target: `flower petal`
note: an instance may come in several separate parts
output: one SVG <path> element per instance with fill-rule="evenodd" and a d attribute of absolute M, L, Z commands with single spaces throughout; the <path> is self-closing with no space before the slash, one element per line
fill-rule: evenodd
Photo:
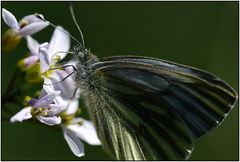
<path fill-rule="evenodd" d="M 12 123 L 17 122 L 22 122 L 24 120 L 30 119 L 32 117 L 31 112 L 32 107 L 31 109 L 31 107 L 28 107 L 24 108 L 13 116 L 13 118 L 12 116 L 10 120 Z"/>
<path fill-rule="evenodd" d="M 77 157 L 81 157 L 85 155 L 84 152 L 84 146 L 82 142 L 81 143 L 80 139 L 75 136 L 75 134 L 70 131 L 66 129 L 63 129 L 63 134 L 65 139 L 74 155 L 79 156 Z"/>
<path fill-rule="evenodd" d="M 65 113 L 68 115 L 71 115 L 75 113 L 76 113 L 76 112 L 79 107 L 79 100 L 74 100 L 70 102 L 66 110 L 65 109 Z"/>
<path fill-rule="evenodd" d="M 17 21 L 15 17 L 12 13 L 7 10 L 3 8 L 2 11 L 2 15 L 3 19 L 8 26 L 13 29 L 19 29 L 20 28 Z"/>
<path fill-rule="evenodd" d="M 50 109 L 48 110 L 46 110 L 46 111 L 49 116 L 53 116 L 58 114 L 68 108 L 66 107 L 68 106 L 63 105 L 51 104 L 49 105 Z"/>
<path fill-rule="evenodd" d="M 38 98 L 42 98 L 47 95 L 47 93 L 43 87 Z"/>
<path fill-rule="evenodd" d="M 73 121 L 73 124 L 69 124 L 68 126 L 65 126 L 70 130 L 75 133 L 75 135 L 83 140 L 89 144 L 94 145 L 101 145 L 101 143 L 97 135 L 96 130 L 92 122 L 85 120 L 81 118 L 77 118 Z M 74 124 L 74 123 L 78 123 L 76 122 L 82 122 L 82 124 Z"/>
<path fill-rule="evenodd" d="M 30 15 L 28 15 L 22 18 L 20 22 L 23 21 L 27 21 L 29 25 L 30 24 L 36 22 L 42 22 L 44 21 L 39 18 L 34 14 Z M 41 16 L 43 17 L 41 18 L 44 18 L 43 15 L 38 15 Z"/>
<path fill-rule="evenodd" d="M 38 59 L 39 59 L 38 56 L 32 55 L 33 56 L 26 57 L 24 60 L 24 67 L 27 68 L 36 63 L 37 63 Z"/>
<path fill-rule="evenodd" d="M 41 44 L 40 47 L 40 48 L 44 48 L 48 49 L 49 47 L 49 43 L 47 42 L 45 42 Z"/>
<path fill-rule="evenodd" d="M 56 125 L 61 123 L 61 117 L 57 116 L 59 117 L 55 116 L 45 117 L 40 115 L 35 117 L 41 122 L 50 126 Z"/>
<path fill-rule="evenodd" d="M 33 105 L 33 107 L 38 108 L 38 107 L 42 107 L 46 108 L 50 106 L 49 105 L 53 103 L 53 99 L 62 92 L 58 91 L 52 91 L 52 92 L 41 98 Z"/>
<path fill-rule="evenodd" d="M 74 75 L 76 74 L 72 74 L 73 70 L 72 71 L 68 73 L 67 71 L 59 70 L 56 72 L 60 79 L 62 79 L 59 81 L 62 81 L 61 84 L 62 89 L 64 89 L 63 94 L 61 94 L 69 98 L 70 99 L 72 99 L 74 97 L 78 98 L 79 94 L 76 94 L 76 91 L 78 87 L 77 88 L 77 83 L 76 83 Z M 71 74 L 71 76 L 69 76 L 70 74 Z M 70 85 L 72 86 L 69 86 Z"/>
<path fill-rule="evenodd" d="M 63 96 L 63 91 L 65 90 L 61 88 L 61 83 L 60 83 L 53 85 L 49 85 L 45 86 L 45 84 L 43 87 L 49 95 L 50 93 L 51 95 L 52 91 L 59 91 L 61 92 L 60 95 L 56 96 L 53 101 L 54 101 L 55 104 L 67 106 L 69 104 L 70 100 L 68 97 Z M 51 84 L 50 82 L 46 82 L 49 84 L 49 83 Z M 46 83 L 45 81 L 46 79 L 43 81 Z"/>
<path fill-rule="evenodd" d="M 58 54 L 62 60 L 66 55 L 66 53 L 62 53 L 63 52 L 68 52 L 70 47 L 70 38 L 68 34 L 65 33 L 69 33 L 60 26 L 57 26 L 57 27 L 54 32 L 50 42 L 49 45 L 49 52 L 51 60 L 51 62 L 54 61 L 53 58 L 55 54 Z M 62 52 L 60 53 L 57 52 Z"/>
<path fill-rule="evenodd" d="M 29 50 L 30 50 L 32 56 L 33 55 L 38 56 L 39 52 L 39 47 L 40 47 L 39 43 L 30 36 L 28 36 L 26 37 L 27 41 L 27 45 Z"/>
<path fill-rule="evenodd" d="M 43 29 L 49 25 L 49 23 L 45 22 L 41 21 L 43 22 L 35 22 L 27 25 L 20 29 L 18 33 L 19 35 L 24 36 L 31 35 L 36 33 Z"/>
<path fill-rule="evenodd" d="M 44 47 L 40 46 L 39 51 L 39 55 L 37 56 L 39 56 L 41 71 L 41 73 L 43 73 L 48 70 L 49 70 L 50 65 L 49 63 L 48 54 L 48 50 Z"/>

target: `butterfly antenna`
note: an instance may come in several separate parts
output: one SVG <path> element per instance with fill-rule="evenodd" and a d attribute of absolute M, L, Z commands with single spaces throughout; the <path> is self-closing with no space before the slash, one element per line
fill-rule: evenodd
<path fill-rule="evenodd" d="M 68 35 L 69 36 L 80 45 L 82 45 L 82 43 L 80 43 L 77 39 L 67 32 L 58 28 L 57 26 L 43 18 L 41 15 L 37 14 L 36 13 L 36 17 L 40 19 L 45 22 L 46 22 L 51 26 L 60 31 Z"/>
<path fill-rule="evenodd" d="M 84 37 L 79 25 L 76 20 L 73 8 L 72 4 L 70 2 L 69 6 L 70 12 L 73 20 L 80 34 L 82 41 L 83 46 L 85 49 L 85 44 Z"/>

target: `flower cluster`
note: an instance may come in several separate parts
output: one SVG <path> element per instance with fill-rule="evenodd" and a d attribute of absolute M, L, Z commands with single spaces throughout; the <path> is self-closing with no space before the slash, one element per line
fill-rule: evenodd
<path fill-rule="evenodd" d="M 96 131 L 92 122 L 77 116 L 79 111 L 79 104 L 80 92 L 74 78 L 74 69 L 67 65 L 59 67 L 57 63 L 66 57 L 70 48 L 70 38 L 68 33 L 62 26 L 57 26 L 50 41 L 41 44 L 32 37 L 32 35 L 40 31 L 50 24 L 46 21 L 46 22 L 39 18 L 39 16 L 43 18 L 43 15 L 30 15 L 26 16 L 18 22 L 13 14 L 5 9 L 2 9 L 2 15 L 4 22 L 11 28 L 6 33 L 8 42 L 3 45 L 7 50 L 12 49 L 17 45 L 11 45 L 20 38 L 25 38 L 27 42 L 27 46 L 31 54 L 18 62 L 18 66 L 22 71 L 26 72 L 26 80 L 31 83 L 38 83 L 43 81 L 43 85 L 39 95 L 35 99 L 34 97 L 26 96 L 24 102 L 25 107 L 9 119 L 12 123 L 19 122 L 33 118 L 42 123 L 51 126 L 57 125 L 61 127 L 65 139 L 73 153 L 79 157 L 84 155 L 84 147 L 81 141 L 82 140 L 92 145 L 99 145 L 101 144 L 97 136 Z M 68 62 L 68 65 L 74 65 L 74 62 Z"/>

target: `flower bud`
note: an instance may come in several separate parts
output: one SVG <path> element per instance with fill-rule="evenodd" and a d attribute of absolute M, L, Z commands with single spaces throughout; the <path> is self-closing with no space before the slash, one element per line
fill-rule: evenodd
<path fill-rule="evenodd" d="M 16 48 L 20 41 L 22 37 L 18 34 L 12 29 L 9 29 L 5 31 L 2 38 L 2 48 L 3 52 L 7 52 L 12 50 Z"/>
<path fill-rule="evenodd" d="M 29 106 L 29 102 L 31 99 L 31 97 L 29 96 L 25 96 L 23 103 L 24 106 Z"/>
<path fill-rule="evenodd" d="M 35 84 L 43 81 L 42 77 L 41 79 L 41 74 L 40 65 L 41 64 L 37 63 L 33 65 L 27 69 L 25 78 L 27 82 Z"/>
<path fill-rule="evenodd" d="M 29 56 L 18 61 L 17 65 L 20 69 L 20 70 L 24 72 L 24 71 L 28 71 L 26 70 L 35 64 L 37 64 L 39 59 L 38 60 L 38 56 L 36 56 L 32 55 L 34 56 Z"/>

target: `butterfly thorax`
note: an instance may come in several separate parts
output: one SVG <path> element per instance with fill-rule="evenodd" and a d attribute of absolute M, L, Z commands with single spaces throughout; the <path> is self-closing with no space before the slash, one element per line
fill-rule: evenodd
<path fill-rule="evenodd" d="M 77 73 L 76 80 L 78 83 L 80 88 L 82 89 L 86 89 L 90 84 L 89 79 L 90 81 L 91 69 L 91 65 L 94 63 L 98 62 L 98 58 L 94 55 L 87 49 L 83 49 L 78 51 L 75 57 L 78 62 L 76 66 Z"/>

